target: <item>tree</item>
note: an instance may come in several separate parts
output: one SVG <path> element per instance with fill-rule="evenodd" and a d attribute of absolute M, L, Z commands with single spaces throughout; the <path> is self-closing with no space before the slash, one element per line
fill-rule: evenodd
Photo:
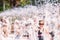
<path fill-rule="evenodd" d="M 0 11 L 4 10 L 3 9 L 3 0 L 0 0 Z"/>

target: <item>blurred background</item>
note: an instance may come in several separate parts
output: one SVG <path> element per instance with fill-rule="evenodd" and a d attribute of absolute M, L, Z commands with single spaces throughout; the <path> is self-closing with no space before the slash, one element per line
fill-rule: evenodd
<path fill-rule="evenodd" d="M 0 0 L 0 12 L 4 11 L 8 9 L 10 9 L 16 7 L 24 7 L 26 5 L 33 5 L 38 6 L 39 5 L 40 6 L 45 4 L 49 2 L 50 3 L 60 3 L 60 0 Z"/>

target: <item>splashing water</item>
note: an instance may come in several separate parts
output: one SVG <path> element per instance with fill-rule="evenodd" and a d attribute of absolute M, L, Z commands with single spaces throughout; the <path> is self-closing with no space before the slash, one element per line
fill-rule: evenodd
<path fill-rule="evenodd" d="M 12 18 L 16 17 L 17 19 L 21 19 L 20 20 L 28 17 L 29 18 L 33 18 L 35 16 L 39 17 L 38 21 L 39 20 L 45 20 L 47 23 L 47 20 L 49 24 L 51 21 L 52 21 L 56 23 L 57 25 L 58 21 L 58 19 L 60 23 L 59 15 L 60 17 L 59 11 L 60 5 L 59 4 L 55 4 L 49 3 L 47 4 L 46 4 L 40 7 L 29 5 L 26 6 L 22 8 L 22 7 L 15 8 L 7 10 L 1 13 L 0 14 L 0 18 L 1 16 L 4 17 L 4 16 L 8 17 L 6 16 L 11 17 L 12 15 Z"/>
<path fill-rule="evenodd" d="M 23 29 L 25 27 L 25 24 L 28 24 L 31 27 L 33 25 L 34 26 L 37 28 L 39 26 L 38 23 L 39 23 L 39 20 L 44 20 L 44 26 L 50 32 L 54 30 L 56 34 L 56 31 L 55 30 L 58 29 L 56 28 L 60 22 L 60 14 L 59 14 L 60 13 L 59 10 L 60 10 L 60 4 L 53 4 L 53 3 L 49 3 L 41 6 L 41 7 L 38 7 L 38 6 L 27 5 L 27 6 L 25 6 L 22 8 L 23 7 L 13 8 L 13 9 L 9 9 L 9 10 L 4 11 L 4 12 L 0 13 L 0 17 L 6 18 L 6 19 L 9 19 L 9 21 L 7 20 L 8 22 L 7 24 L 8 24 L 8 27 L 9 25 L 11 26 L 9 22 L 11 22 L 11 23 L 13 22 L 13 23 L 16 23 L 14 26 L 15 27 L 16 26 L 16 28 L 18 28 L 17 26 L 19 26 L 19 25 L 16 25 L 16 24 L 19 24 L 19 21 L 21 23 L 20 26 L 22 26 Z M 29 34 L 31 30 L 29 30 Z M 34 24 L 35 21 L 35 24 Z M 32 28 L 29 28 L 32 29 Z M 56 29 L 53 28 L 56 28 Z M 16 29 L 14 30 L 15 31 Z M 54 35 L 57 36 L 57 35 Z M 28 21 L 26 22 L 26 21 Z M 33 36 L 33 34 L 32 35 Z M 14 21 L 15 21 L 15 22 Z M 17 23 L 16 22 L 17 22 Z M 31 24 L 32 24 L 32 25 Z M 34 25 L 33 25 L 34 24 Z M 31 26 L 30 25 L 31 25 Z M 59 30 L 60 31 L 60 30 Z M 46 37 L 46 36 L 45 36 Z M 25 40 L 25 39 L 24 39 Z M 37 39 L 36 40 L 37 40 Z M 60 40 L 60 39 L 59 40 Z"/>

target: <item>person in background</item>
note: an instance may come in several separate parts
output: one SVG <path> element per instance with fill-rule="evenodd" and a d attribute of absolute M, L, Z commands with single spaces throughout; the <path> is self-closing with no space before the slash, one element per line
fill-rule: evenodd
<path fill-rule="evenodd" d="M 39 21 L 39 25 L 38 30 L 39 28 L 38 33 L 38 38 L 39 40 L 43 40 L 43 38 L 42 34 L 44 30 L 43 28 L 44 24 L 44 21 L 42 20 Z"/>
<path fill-rule="evenodd" d="M 15 36 L 15 40 L 20 40 L 20 35 L 21 37 L 20 32 L 20 25 L 18 20 L 15 20 L 14 27 L 15 34 L 14 32 Z"/>
<path fill-rule="evenodd" d="M 8 35 L 8 40 L 14 40 L 15 35 L 14 34 L 14 23 L 12 23 L 10 28 L 9 37 Z"/>
<path fill-rule="evenodd" d="M 6 24 L 3 24 L 2 27 L 2 33 L 3 37 L 2 35 L 2 40 L 8 40 L 8 34 L 9 36 L 8 28 Z"/>
<path fill-rule="evenodd" d="M 12 23 L 11 26 L 11 34 L 14 34 L 14 23 Z"/>

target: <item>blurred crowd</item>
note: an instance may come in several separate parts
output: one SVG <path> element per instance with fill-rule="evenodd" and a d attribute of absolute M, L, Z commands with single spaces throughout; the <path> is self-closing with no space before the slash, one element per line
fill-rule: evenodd
<path fill-rule="evenodd" d="M 60 14 L 59 14 L 59 8 L 60 8 L 60 6 L 58 6 L 58 4 L 54 4 L 53 6 L 52 4 L 46 4 L 45 6 L 41 7 L 39 9 L 37 9 L 32 6 L 31 7 L 29 7 L 28 6 L 25 8 L 24 9 L 22 9 L 22 11 L 21 10 L 15 10 L 15 12 L 14 12 L 14 9 L 13 12 L 12 11 L 9 12 L 12 14 L 10 17 L 6 16 L 3 15 L 3 17 L 2 18 L 0 18 L 0 40 L 60 40 Z M 13 15 L 12 13 L 14 12 L 15 13 L 16 12 L 17 13 L 20 11 L 20 13 L 23 13 L 22 15 L 19 14 L 19 16 L 16 14 L 14 18 L 16 18 L 16 16 L 18 16 L 18 18 L 12 21 L 12 20 L 10 20 L 12 15 Z M 5 12 L 5 13 L 8 13 L 8 12 Z M 26 13 L 25 15 L 24 13 Z M 29 15 L 28 13 L 30 13 Z M 2 14 L 0 15 L 1 16 Z M 8 14 L 5 14 L 8 15 Z M 27 7 L 28 7 L 28 8 Z M 27 9 L 26 9 L 27 8 Z M 29 10 L 29 11 L 28 11 Z M 17 12 L 16 11 L 17 11 Z M 13 19 L 13 18 L 12 18 Z"/>
<path fill-rule="evenodd" d="M 24 17 L 24 20 L 17 20 L 17 18 L 14 22 L 10 23 L 11 22 L 7 19 L 9 18 L 3 17 L 0 21 L 0 40 L 60 40 L 60 24 L 56 22 L 56 23 L 52 21 L 51 20 L 51 24 L 50 25 L 47 21 L 46 23 L 44 19 L 39 19 L 38 17 L 38 20 L 36 15 L 35 18 L 34 16 L 32 20 L 32 18 L 27 18 L 25 19 Z"/>

